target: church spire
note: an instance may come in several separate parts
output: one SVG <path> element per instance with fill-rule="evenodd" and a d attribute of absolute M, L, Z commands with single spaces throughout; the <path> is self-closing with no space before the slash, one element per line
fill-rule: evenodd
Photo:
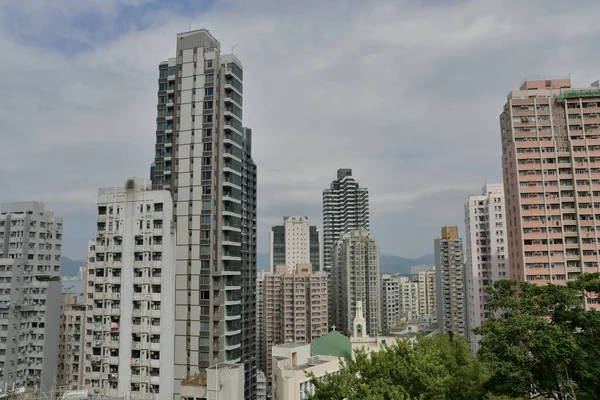
<path fill-rule="evenodd" d="M 356 315 L 353 321 L 353 336 L 357 338 L 362 337 L 367 337 L 366 326 L 366 321 L 363 312 L 362 301 L 356 301 Z"/>

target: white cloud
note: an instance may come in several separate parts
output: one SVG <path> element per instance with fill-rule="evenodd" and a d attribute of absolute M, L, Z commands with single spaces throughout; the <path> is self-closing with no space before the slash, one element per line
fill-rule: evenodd
<path fill-rule="evenodd" d="M 570 4 L 556 1 L 452 2 L 374 1 L 287 2 L 234 0 L 221 2 L 191 21 L 194 28 L 207 27 L 221 42 L 223 51 L 238 43 L 235 52 L 245 66 L 244 123 L 254 129 L 254 155 L 259 169 L 259 251 L 265 251 L 269 224 L 279 223 L 284 214 L 305 214 L 319 223 L 321 194 L 341 167 L 351 167 L 360 183 L 369 188 L 372 198 L 372 231 L 385 252 L 414 257 L 432 251 L 432 239 L 438 235 L 439 226 L 450 221 L 461 222 L 465 197 L 488 181 L 501 181 L 498 118 L 507 93 L 528 75 L 572 73 L 575 85 L 586 85 L 597 78 L 600 55 L 594 51 L 600 30 L 597 20 L 600 4 L 589 0 Z M 60 0 L 11 3 L 11 10 L 0 8 L 2 17 L 19 12 L 20 27 L 0 31 L 0 49 L 9 62 L 1 62 L 0 142 L 4 151 L 0 161 L 1 200 L 42 200 L 78 227 L 66 254 L 83 254 L 87 238 L 81 236 L 83 222 L 92 235 L 94 210 L 89 197 L 99 187 L 121 184 L 128 175 L 148 176 L 153 149 L 157 63 L 174 55 L 175 34 L 188 26 L 188 15 L 177 15 L 155 3 L 139 10 L 146 29 L 138 32 L 135 23 L 124 30 L 114 22 L 120 6 L 129 2 Z M 43 44 L 43 34 L 87 44 L 88 48 L 74 55 Z M 97 12 L 106 22 L 99 34 L 74 23 L 79 16 Z M 132 0 L 133 7 L 144 2 Z"/>

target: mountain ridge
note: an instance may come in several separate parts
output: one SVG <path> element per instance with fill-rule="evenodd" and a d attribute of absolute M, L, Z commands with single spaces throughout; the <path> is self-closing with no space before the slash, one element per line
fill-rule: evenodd
<path fill-rule="evenodd" d="M 388 273 L 410 274 L 410 267 L 418 265 L 434 265 L 434 254 L 429 254 L 416 258 L 410 258 L 382 253 L 380 256 L 381 272 Z M 269 255 L 268 251 L 263 253 L 257 253 L 257 270 L 268 270 L 269 266 Z"/>

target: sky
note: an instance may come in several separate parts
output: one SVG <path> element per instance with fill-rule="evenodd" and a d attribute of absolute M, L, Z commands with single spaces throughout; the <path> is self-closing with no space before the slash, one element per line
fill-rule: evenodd
<path fill-rule="evenodd" d="M 518 88 L 525 77 L 571 74 L 574 86 L 586 86 L 600 78 L 599 1 L 509 0 L 502 1 L 418 0 L 209 0 L 32 0 L 22 1 L 0 0 L 0 191 L 0 202 L 40 200 L 64 219 L 63 255 L 83 260 L 88 239 L 94 236 L 96 189 L 124 184 L 128 176 L 148 177 L 154 148 L 158 63 L 175 55 L 176 33 L 205 27 L 219 40 L 223 54 L 233 51 L 244 64 L 244 125 L 253 128 L 253 155 L 258 167 L 258 252 L 267 252 L 270 226 L 281 223 L 283 215 L 304 215 L 321 227 L 321 192 L 331 184 L 338 168 L 352 168 L 360 185 L 370 190 L 371 235 L 379 242 L 381 252 L 415 258 L 433 252 L 433 242 L 443 224 L 462 226 L 467 195 L 479 193 L 485 182 L 501 182 L 499 116 L 509 91 Z"/>

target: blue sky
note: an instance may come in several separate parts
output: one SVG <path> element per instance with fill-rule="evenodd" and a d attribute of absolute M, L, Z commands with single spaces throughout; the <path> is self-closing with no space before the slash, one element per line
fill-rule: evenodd
<path fill-rule="evenodd" d="M 571 74 L 574 86 L 586 86 L 600 77 L 598 46 L 600 3 L 592 0 L 569 3 L 551 0 L 486 2 L 477 1 L 341 0 L 320 1 L 256 0 L 171 1 L 135 0 L 33 0 L 0 3 L 0 91 L 0 142 L 3 152 L 0 161 L 0 201 L 39 200 L 65 218 L 64 254 L 75 259 L 84 257 L 87 240 L 94 235 L 96 189 L 122 184 L 128 176 L 148 176 L 153 154 L 157 64 L 174 55 L 176 33 L 189 29 L 208 28 L 220 41 L 225 52 L 237 44 L 235 52 L 245 65 L 245 95 L 244 124 L 254 129 L 254 155 L 259 169 L 259 253 L 267 250 L 268 227 L 280 222 L 283 215 L 305 215 L 321 226 L 321 194 L 341 167 L 352 168 L 360 184 L 370 189 L 372 235 L 379 241 L 382 252 L 412 257 L 432 252 L 433 241 L 443 223 L 462 225 L 464 202 L 469 194 L 478 193 L 485 182 L 501 181 L 498 117 L 508 92 L 528 76 Z"/>

